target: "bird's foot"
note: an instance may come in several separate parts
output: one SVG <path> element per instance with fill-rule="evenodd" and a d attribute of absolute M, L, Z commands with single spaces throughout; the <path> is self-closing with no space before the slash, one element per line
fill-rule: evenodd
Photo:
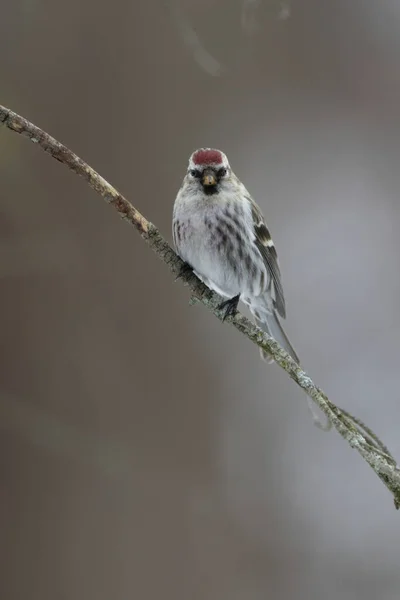
<path fill-rule="evenodd" d="M 184 262 L 184 263 L 181 267 L 179 272 L 175 279 L 175 281 L 182 278 L 189 278 L 187 277 L 193 274 L 193 270 L 192 268 L 188 263 Z"/>
<path fill-rule="evenodd" d="M 222 311 L 224 311 L 224 314 L 222 318 L 223 322 L 229 316 L 235 316 L 240 298 L 240 294 L 238 294 L 238 295 L 219 304 L 217 308 Z"/>

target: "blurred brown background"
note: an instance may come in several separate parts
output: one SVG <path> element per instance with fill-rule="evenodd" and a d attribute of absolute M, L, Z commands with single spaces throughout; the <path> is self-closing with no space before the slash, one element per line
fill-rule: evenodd
<path fill-rule="evenodd" d="M 318 599 L 399 599 L 400 589 L 399 554 L 400 521 L 388 492 L 363 461 L 334 432 L 326 436 L 313 426 L 302 394 L 277 367 L 261 364 L 257 350 L 230 328 L 220 325 L 203 307 L 189 307 L 188 294 L 134 232 L 86 184 L 34 146 L 3 128 L 0 132 L 0 300 L 1 344 L 0 597 L 5 600 L 205 599 L 209 600 Z M 306 0 L 290 4 L 269 0 L 176 0 L 175 6 L 165 2 L 16 0 L 2 4 L 0 26 L 0 102 L 27 117 L 73 149 L 131 200 L 170 239 L 171 208 L 192 150 L 203 145 L 220 147 L 265 212 L 279 252 L 288 307 L 287 330 L 308 371 L 336 402 L 366 421 L 400 458 L 399 351 L 400 321 L 400 199 L 400 9 L 394 1 Z"/>

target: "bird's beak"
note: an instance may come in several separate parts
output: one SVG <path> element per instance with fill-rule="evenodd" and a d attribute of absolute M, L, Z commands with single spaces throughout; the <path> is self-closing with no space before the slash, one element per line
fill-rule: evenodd
<path fill-rule="evenodd" d="M 215 174 L 213 170 L 211 169 L 205 169 L 203 173 L 202 181 L 202 185 L 208 187 L 216 185 L 217 182 Z"/>

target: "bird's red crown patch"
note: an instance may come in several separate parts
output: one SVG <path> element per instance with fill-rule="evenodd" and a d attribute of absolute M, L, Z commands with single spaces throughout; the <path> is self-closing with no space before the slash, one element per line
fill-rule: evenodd
<path fill-rule="evenodd" d="M 221 164 L 223 163 L 223 159 L 222 154 L 218 150 L 208 149 L 199 149 L 193 156 L 193 160 L 194 164 L 198 165 Z"/>

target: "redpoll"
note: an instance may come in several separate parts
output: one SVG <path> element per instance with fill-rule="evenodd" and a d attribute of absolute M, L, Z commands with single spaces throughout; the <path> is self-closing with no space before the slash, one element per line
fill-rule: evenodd
<path fill-rule="evenodd" d="M 187 172 L 175 201 L 173 213 L 173 239 L 178 254 L 207 286 L 228 299 L 220 306 L 225 309 L 225 316 L 235 313 L 240 298 L 249 308 L 258 326 L 274 338 L 299 365 L 299 360 L 279 321 L 278 314 L 285 319 L 286 310 L 277 253 L 261 211 L 244 186 L 232 171 L 225 153 L 215 149 L 201 148 L 191 155 Z M 313 417 L 314 424 L 328 432 L 332 426 L 328 420 L 324 425 L 316 413 L 311 399 L 307 397 L 308 405 Z M 261 350 L 261 358 L 268 359 L 268 355 Z"/>
<path fill-rule="evenodd" d="M 201 148 L 191 155 L 187 172 L 175 201 L 173 213 L 173 239 L 178 254 L 207 286 L 229 300 L 220 305 L 225 308 L 225 315 L 235 313 L 240 299 L 248 306 L 258 326 L 274 338 L 291 356 L 298 363 L 300 362 L 279 321 L 278 314 L 284 319 L 286 315 L 285 302 L 276 250 L 260 209 L 251 197 L 248 191 L 232 171 L 225 153 L 215 149 Z M 269 358 L 262 350 L 262 358 Z"/>

